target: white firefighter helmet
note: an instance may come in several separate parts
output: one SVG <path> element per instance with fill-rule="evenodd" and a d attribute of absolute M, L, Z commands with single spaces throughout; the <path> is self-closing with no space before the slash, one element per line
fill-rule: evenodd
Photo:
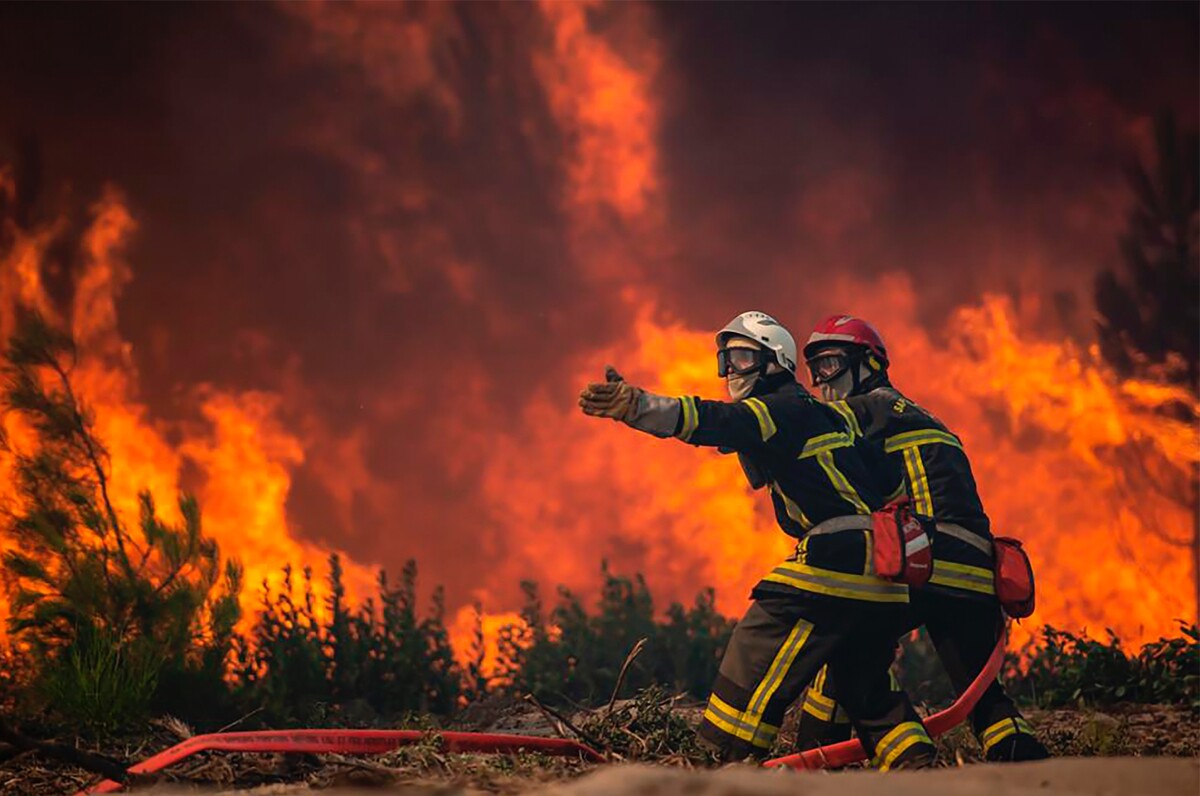
<path fill-rule="evenodd" d="M 729 337 L 738 336 L 747 338 L 774 352 L 777 363 L 786 370 L 794 374 L 796 369 L 797 349 L 796 343 L 790 332 L 772 317 L 762 312 L 748 311 L 737 316 L 716 334 L 716 343 L 719 348 L 724 347 Z"/>

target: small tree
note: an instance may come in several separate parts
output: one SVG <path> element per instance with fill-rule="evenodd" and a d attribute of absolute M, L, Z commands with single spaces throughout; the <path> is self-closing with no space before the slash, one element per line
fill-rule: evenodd
<path fill-rule="evenodd" d="M 461 673 L 455 664 L 444 622 L 444 602 L 441 589 L 434 589 L 431 613 L 423 620 L 416 613 L 416 562 L 409 560 L 403 569 L 399 585 L 394 587 L 382 570 L 377 580 L 380 611 L 370 598 L 355 612 L 348 607 L 340 557 L 331 554 L 324 618 L 318 614 L 311 569 L 304 568 L 302 591 L 297 595 L 291 566 L 284 566 L 282 587 L 274 592 L 265 580 L 262 587 L 262 609 L 247 639 L 239 641 L 238 666 L 234 669 L 242 701 L 263 711 L 263 718 L 272 723 L 328 721 L 335 712 L 343 717 L 414 712 L 446 715 L 455 707 L 462 688 Z"/>
<path fill-rule="evenodd" d="M 260 596 L 260 611 L 249 640 L 240 640 L 240 670 L 244 695 L 271 720 L 287 723 L 313 720 L 319 707 L 333 701 L 327 669 L 329 662 L 323 630 L 316 614 L 316 597 L 313 590 L 311 568 L 302 569 L 303 583 L 302 592 L 297 596 L 292 567 L 288 564 L 283 567 L 283 580 L 278 592 L 273 592 L 267 580 L 262 581 Z"/>
<path fill-rule="evenodd" d="M 1097 278 L 1095 292 L 1099 338 L 1103 355 L 1124 377 L 1144 377 L 1152 372 L 1195 392 L 1200 375 L 1200 227 L 1200 166 L 1197 161 L 1200 142 L 1195 131 L 1181 133 L 1172 114 L 1164 113 L 1157 120 L 1155 130 L 1157 162 L 1149 167 L 1139 162 L 1131 163 L 1126 174 L 1134 195 L 1126 230 L 1118 239 L 1124 263 L 1124 274 L 1105 269 Z"/>
<path fill-rule="evenodd" d="M 200 509 L 193 496 L 179 496 L 180 525 L 161 519 L 149 492 L 141 493 L 135 533 L 111 498 L 111 460 L 71 379 L 77 352 L 70 337 L 33 312 L 21 313 L 3 365 L 3 406 L 7 419 L 14 415 L 32 442 L 19 446 L 9 439 L 0 440 L 13 465 L 15 498 L 0 517 L 0 528 L 18 543 L 0 559 L 11 604 L 10 631 L 34 651 L 44 685 L 55 705 L 85 724 L 102 729 L 128 718 L 148 704 L 163 666 L 182 668 L 223 659 L 236 617 L 241 568 L 232 560 L 225 565 L 223 589 L 215 589 L 223 574 L 217 544 L 202 534 Z M 122 691 L 122 707 L 114 712 L 111 693 Z"/>
<path fill-rule="evenodd" d="M 1195 398 L 1200 392 L 1200 156 L 1200 139 L 1195 131 L 1181 132 L 1171 114 L 1161 114 L 1155 125 L 1157 162 L 1150 167 L 1134 161 L 1127 171 L 1134 198 L 1126 231 L 1119 239 L 1125 273 L 1104 270 L 1094 284 L 1098 333 L 1102 355 L 1122 376 L 1163 380 L 1187 390 Z M 1160 460 L 1153 451 L 1133 450 L 1118 459 L 1118 466 L 1127 480 L 1131 496 L 1149 489 L 1191 509 L 1193 520 L 1190 540 L 1171 537 L 1152 517 L 1147 526 L 1169 543 L 1190 548 L 1196 606 L 1200 614 L 1200 495 L 1196 467 L 1181 468 Z M 1196 422 L 1192 406 L 1175 405 L 1169 408 L 1191 423 Z"/>
<path fill-rule="evenodd" d="M 652 596 L 641 574 L 631 579 L 612 573 L 602 561 L 603 583 L 594 614 L 590 613 L 577 595 L 560 586 L 557 605 L 546 615 L 536 583 L 526 581 L 521 584 L 526 600 L 521 613 L 522 624 L 504 627 L 499 634 L 498 682 L 513 693 L 534 693 L 542 702 L 600 704 L 610 699 L 620 682 L 622 697 L 653 684 L 667 685 L 701 698 L 708 695 L 734 624 L 716 611 L 713 590 L 701 591 L 691 609 L 672 603 L 664 620 L 656 620 Z M 642 638 L 646 642 L 621 679 L 621 671 L 629 654 Z"/>

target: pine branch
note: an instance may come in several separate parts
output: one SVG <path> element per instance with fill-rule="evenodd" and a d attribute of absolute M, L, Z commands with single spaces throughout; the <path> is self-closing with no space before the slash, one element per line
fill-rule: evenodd
<path fill-rule="evenodd" d="M 120 563 L 127 577 L 133 580 L 135 576 L 125 545 L 124 534 L 109 494 L 107 473 L 99 459 L 100 455 L 94 444 L 79 407 L 68 374 L 57 360 L 52 358 L 51 366 L 60 379 L 68 403 L 75 432 L 96 477 L 107 515 L 118 545 Z"/>
<path fill-rule="evenodd" d="M 22 751 L 33 751 L 43 756 L 61 761 L 124 784 L 129 778 L 128 772 L 122 764 L 110 758 L 61 744 L 40 741 L 20 733 L 8 725 L 4 717 L 0 715 L 0 740 Z"/>

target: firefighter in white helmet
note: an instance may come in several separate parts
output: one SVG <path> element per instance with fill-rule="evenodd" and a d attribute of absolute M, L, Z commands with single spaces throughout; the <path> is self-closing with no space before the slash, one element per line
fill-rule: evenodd
<path fill-rule="evenodd" d="M 578 399 L 586 415 L 611 418 L 654 436 L 736 452 L 753 489 L 769 489 L 780 527 L 799 541 L 793 554 L 765 576 L 752 590 L 753 603 L 737 626 L 723 659 L 698 733 L 728 760 L 767 755 L 774 743 L 784 712 L 827 662 L 839 673 L 839 681 L 862 686 L 847 689 L 842 701 L 875 764 L 882 769 L 929 765 L 936 749 L 905 695 L 878 679 L 891 663 L 896 638 L 908 624 L 908 586 L 869 574 L 871 512 L 885 504 L 839 414 L 814 399 L 795 379 L 797 352 L 793 336 L 773 318 L 761 312 L 745 312 L 729 323 L 716 336 L 718 373 L 726 382 L 732 402 L 656 395 L 626 382 L 609 366 L 605 382 L 589 384 Z"/>

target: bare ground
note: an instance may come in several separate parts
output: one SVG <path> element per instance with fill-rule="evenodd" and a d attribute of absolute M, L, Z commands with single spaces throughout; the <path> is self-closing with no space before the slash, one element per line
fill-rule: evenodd
<path fill-rule="evenodd" d="M 704 770 L 694 757 L 649 755 L 657 766 L 592 766 L 577 761 L 526 754 L 514 757 L 448 754 L 431 735 L 429 742 L 372 757 L 208 753 L 189 758 L 136 788 L 137 792 L 174 793 L 195 785 L 209 792 L 296 793 L 318 789 L 342 796 L 354 793 L 423 794 L 528 794 L 671 793 L 708 794 L 773 793 L 779 774 L 738 767 Z M 1057 759 L 1046 766 L 973 766 L 980 752 L 971 733 L 960 727 L 940 739 L 942 762 L 949 770 L 889 776 L 889 796 L 905 796 L 905 783 L 935 776 L 936 788 L 953 787 L 956 792 L 996 795 L 1048 789 L 1065 793 L 1200 793 L 1196 764 L 1200 757 L 1200 714 L 1188 708 L 1127 704 L 1102 712 L 1082 710 L 1031 712 L 1028 718 Z M 30 796 L 73 793 L 95 780 L 95 776 L 24 753 L 0 759 L 0 794 Z M 525 702 L 485 705 L 460 719 L 453 728 L 538 735 L 556 735 L 553 720 Z M 190 731 L 179 723 L 159 722 L 151 733 L 123 741 L 112 739 L 96 749 L 131 764 L 175 743 Z M 805 794 L 826 788 L 830 796 L 866 796 L 878 787 L 871 772 L 846 772 L 836 775 L 804 774 Z M 698 719 L 698 709 L 679 707 L 677 712 L 689 724 Z M 785 777 L 781 785 L 796 794 L 798 781 Z"/>
<path fill-rule="evenodd" d="M 767 771 L 742 765 L 703 771 L 675 769 L 640 764 L 603 767 L 573 781 L 525 790 L 529 796 L 667 796 L 675 793 L 690 796 L 824 796 L 924 796 L 949 792 L 965 796 L 1043 796 L 1050 793 L 1078 796 L 1193 796 L 1200 791 L 1200 760 L 1179 758 L 1121 758 L 1062 758 L 1035 763 L 974 765 L 930 771 L 881 774 L 867 770 L 835 773 Z M 374 796 L 382 793 L 415 796 L 473 796 L 482 792 L 462 787 L 401 785 L 386 789 L 336 788 L 326 791 L 333 796 Z M 308 789 L 302 786 L 278 785 L 240 792 L 257 796 L 296 794 Z M 156 789 L 149 791 L 157 796 L 196 794 L 197 790 Z"/>

